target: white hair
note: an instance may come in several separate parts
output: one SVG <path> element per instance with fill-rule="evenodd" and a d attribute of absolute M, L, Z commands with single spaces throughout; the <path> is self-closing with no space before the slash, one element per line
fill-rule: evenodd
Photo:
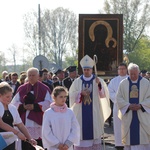
<path fill-rule="evenodd" d="M 128 72 L 131 70 L 138 70 L 139 73 L 140 71 L 139 66 L 137 64 L 131 63 L 128 65 Z"/>
<path fill-rule="evenodd" d="M 28 81 L 28 77 L 26 77 L 24 81 L 26 84 Z"/>
<path fill-rule="evenodd" d="M 5 76 L 9 74 L 8 73 L 7 71 L 3 71 L 2 74 L 2 78 L 5 79 Z"/>
<path fill-rule="evenodd" d="M 39 70 L 37 68 L 31 67 L 33 68 L 29 68 L 27 71 L 27 76 L 28 74 L 28 73 L 32 71 L 36 71 L 37 73 L 38 74 L 39 74 Z"/>
<path fill-rule="evenodd" d="M 8 72 L 7 71 L 3 71 L 2 74 L 3 75 L 4 74 L 8 74 Z"/>

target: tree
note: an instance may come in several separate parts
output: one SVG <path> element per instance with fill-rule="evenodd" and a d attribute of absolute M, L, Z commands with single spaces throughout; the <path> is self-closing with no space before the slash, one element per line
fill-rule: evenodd
<path fill-rule="evenodd" d="M 104 9 L 104 11 L 108 14 L 123 14 L 124 18 L 123 17 L 124 25 L 124 49 L 128 50 L 127 51 L 127 52 L 131 52 L 135 50 L 137 47 L 137 45 L 144 32 L 146 27 L 150 24 L 150 1 L 148 0 L 105 0 Z"/>
<path fill-rule="evenodd" d="M 6 63 L 7 61 L 3 52 L 1 50 L 0 53 L 0 72 L 4 71 L 5 69 L 6 71 Z M 1 73 L 0 76 L 1 78 Z"/>
<path fill-rule="evenodd" d="M 138 64 L 141 70 L 144 69 L 149 70 L 150 72 L 150 64 L 149 66 L 150 62 L 150 58 L 149 60 L 150 56 L 150 37 L 146 36 L 142 36 L 142 37 L 139 41 L 137 46 L 138 48 L 132 52 L 130 52 L 128 56 L 130 61 L 130 62 L 134 62 L 134 63 Z"/>
<path fill-rule="evenodd" d="M 38 24 L 37 20 L 38 16 L 37 17 L 37 12 L 33 11 L 29 12 L 23 16 L 24 22 L 24 26 L 25 40 L 26 52 L 30 54 L 31 57 L 32 55 L 33 59 L 38 53 Z"/>
<path fill-rule="evenodd" d="M 11 48 L 8 48 L 8 51 L 11 52 L 12 60 L 13 60 L 14 72 L 16 72 L 16 58 L 18 53 L 18 49 L 16 45 L 14 43 Z"/>
<path fill-rule="evenodd" d="M 65 66 L 77 66 L 78 64 L 78 59 L 76 59 L 72 56 L 66 56 L 65 58 L 65 62 L 66 62 Z"/>
<path fill-rule="evenodd" d="M 62 67 L 62 62 L 63 58 L 67 51 L 71 52 L 72 48 L 75 51 L 77 47 L 77 43 L 74 41 L 77 41 L 77 22 L 76 15 L 68 10 L 69 9 L 64 9 L 60 7 L 51 12 L 48 10 L 45 11 L 44 19 L 45 30 L 46 28 L 48 32 L 46 34 L 47 36 L 45 42 L 46 42 L 45 45 L 48 45 L 49 49 L 49 52 L 53 55 L 52 60 L 56 62 L 56 64 L 57 64 Z M 67 54 L 68 56 L 68 53 Z"/>
<path fill-rule="evenodd" d="M 40 30 L 41 42 L 41 54 L 45 56 L 52 62 L 54 62 L 61 67 L 62 67 L 62 62 L 66 55 L 70 54 L 74 56 L 78 54 L 74 53 L 76 52 L 77 46 L 77 19 L 75 14 L 67 9 L 65 9 L 60 7 L 56 9 L 51 11 L 47 9 L 42 12 L 41 15 L 41 26 Z M 25 15 L 25 32 L 26 38 L 28 42 L 27 46 L 32 50 L 34 50 L 34 52 L 38 50 L 38 35 L 37 14 L 32 12 L 30 15 L 33 15 L 28 17 L 29 14 Z"/>

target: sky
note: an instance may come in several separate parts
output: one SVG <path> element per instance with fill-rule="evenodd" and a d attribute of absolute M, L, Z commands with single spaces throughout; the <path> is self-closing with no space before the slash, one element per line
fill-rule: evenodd
<path fill-rule="evenodd" d="M 22 0 L 3 0 L 5 1 L 1 1 L 0 18 L 1 21 L 0 26 L 0 51 L 4 52 L 5 54 L 6 59 L 8 55 L 8 48 L 11 48 L 14 43 L 18 48 L 24 47 L 23 46 L 24 37 L 23 20 L 23 15 L 32 10 L 38 11 L 38 4 L 40 4 L 41 11 L 46 8 L 51 10 L 60 7 L 66 8 L 78 15 L 79 14 L 98 14 L 100 9 L 102 9 L 104 1 L 105 0 L 74 0 L 76 1 L 70 0 Z"/>

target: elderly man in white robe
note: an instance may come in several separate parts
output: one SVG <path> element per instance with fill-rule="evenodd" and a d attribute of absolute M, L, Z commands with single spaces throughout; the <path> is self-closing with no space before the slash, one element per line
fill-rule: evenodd
<path fill-rule="evenodd" d="M 70 106 L 75 114 L 80 126 L 80 145 L 76 145 L 74 146 L 74 150 L 97 150 L 101 149 L 101 137 L 104 133 L 104 123 L 106 120 L 110 115 L 111 111 L 110 107 L 108 89 L 106 84 L 101 78 L 97 77 L 93 74 L 93 67 L 96 63 L 87 55 L 81 59 L 80 64 L 83 70 L 83 75 L 82 75 L 76 79 L 75 79 L 70 88 L 69 92 L 70 102 Z"/>
<path fill-rule="evenodd" d="M 120 84 L 117 94 L 117 101 L 119 109 L 119 117 L 122 121 L 122 142 L 124 145 L 124 150 L 149 150 L 150 148 L 150 82 L 146 79 L 140 76 L 139 75 L 139 66 L 135 64 L 131 63 L 130 63 L 128 67 L 128 69 L 129 77 L 123 80 Z"/>
<path fill-rule="evenodd" d="M 108 85 L 108 87 L 110 98 L 113 103 L 113 124 L 114 130 L 115 144 L 115 148 L 118 150 L 123 150 L 123 145 L 121 139 L 121 121 L 118 117 L 118 108 L 116 100 L 116 95 L 120 82 L 124 79 L 128 77 L 127 72 L 127 65 L 124 63 L 120 63 L 118 67 L 118 76 L 113 78 Z"/>

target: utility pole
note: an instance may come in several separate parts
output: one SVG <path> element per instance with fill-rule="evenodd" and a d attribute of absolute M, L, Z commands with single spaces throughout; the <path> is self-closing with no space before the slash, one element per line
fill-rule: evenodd
<path fill-rule="evenodd" d="M 40 4 L 38 4 L 38 20 L 39 34 L 39 45 L 38 43 L 39 47 L 39 55 L 41 55 L 41 22 L 40 17 L 41 19 L 40 14 Z"/>

